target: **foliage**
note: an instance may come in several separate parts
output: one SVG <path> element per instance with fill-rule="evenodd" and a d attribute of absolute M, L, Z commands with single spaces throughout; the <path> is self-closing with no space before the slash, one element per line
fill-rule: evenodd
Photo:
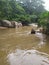
<path fill-rule="evenodd" d="M 40 15 L 39 24 L 45 29 L 47 34 L 49 34 L 49 12 L 45 12 Z"/>
<path fill-rule="evenodd" d="M 40 13 L 45 11 L 44 6 L 43 7 L 44 2 L 41 0 L 18 0 L 21 6 L 25 9 L 26 13 L 30 14 L 35 13 L 36 14 L 40 14 Z M 23 3 L 20 3 L 21 2 Z"/>
<path fill-rule="evenodd" d="M 42 4 L 45 3 L 41 0 L 0 0 L 0 19 L 5 19 L 10 20 L 21 21 L 26 23 L 37 22 L 38 16 L 41 12 L 45 11 L 45 10 Z M 38 14 L 38 15 L 37 16 L 37 14 Z"/>
<path fill-rule="evenodd" d="M 19 5 L 18 4 L 16 1 L 17 0 L 6 0 L 8 1 L 4 0 L 5 1 L 1 0 L 0 3 L 0 10 L 1 8 L 0 13 L 0 19 L 6 19 L 11 20 L 16 19 L 17 16 L 15 15 L 20 14 L 18 15 L 25 13 L 25 10 Z"/>

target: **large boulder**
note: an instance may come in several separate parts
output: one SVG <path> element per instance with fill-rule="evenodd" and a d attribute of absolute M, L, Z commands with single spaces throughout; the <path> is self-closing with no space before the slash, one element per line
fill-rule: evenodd
<path fill-rule="evenodd" d="M 33 28 L 31 31 L 31 34 L 35 34 L 35 30 Z"/>
<path fill-rule="evenodd" d="M 11 22 L 7 20 L 0 20 L 0 26 L 5 27 L 10 27 L 11 26 Z"/>
<path fill-rule="evenodd" d="M 11 21 L 5 20 L 0 20 L 0 26 L 5 27 L 11 28 L 15 28 L 16 26 L 15 21 Z"/>
<path fill-rule="evenodd" d="M 21 27 L 22 25 L 23 24 L 19 22 L 19 23 L 15 21 L 11 21 L 5 20 L 0 20 L 0 26 L 3 27 L 13 28 L 17 27 Z"/>

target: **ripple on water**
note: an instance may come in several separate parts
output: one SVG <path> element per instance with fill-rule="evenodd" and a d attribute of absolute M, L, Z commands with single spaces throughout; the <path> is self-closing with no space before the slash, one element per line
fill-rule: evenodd
<path fill-rule="evenodd" d="M 49 55 L 45 53 L 40 52 L 36 50 L 23 50 L 17 49 L 14 53 L 10 53 L 7 57 L 8 59 L 8 63 L 9 61 L 10 65 L 49 65 Z"/>

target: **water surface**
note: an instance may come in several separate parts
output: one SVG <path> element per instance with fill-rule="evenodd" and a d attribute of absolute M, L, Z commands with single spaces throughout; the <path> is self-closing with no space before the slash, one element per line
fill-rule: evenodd
<path fill-rule="evenodd" d="M 14 29 L 1 29 L 0 32 L 0 65 L 49 65 L 49 38 L 47 37 L 43 34 L 42 33 L 30 34 L 30 32 L 32 28 L 33 27 L 27 26 L 29 27 L 26 26 L 24 27 L 22 27 Z"/>

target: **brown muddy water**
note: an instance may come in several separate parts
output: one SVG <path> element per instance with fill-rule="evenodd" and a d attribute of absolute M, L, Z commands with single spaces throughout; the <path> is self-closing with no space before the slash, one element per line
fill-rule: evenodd
<path fill-rule="evenodd" d="M 0 65 L 49 65 L 49 38 L 47 37 L 45 37 L 47 36 L 41 33 L 31 34 L 30 33 L 30 32 L 32 28 L 33 27 L 28 26 L 30 27 L 24 27 L 13 29 L 0 29 Z"/>

